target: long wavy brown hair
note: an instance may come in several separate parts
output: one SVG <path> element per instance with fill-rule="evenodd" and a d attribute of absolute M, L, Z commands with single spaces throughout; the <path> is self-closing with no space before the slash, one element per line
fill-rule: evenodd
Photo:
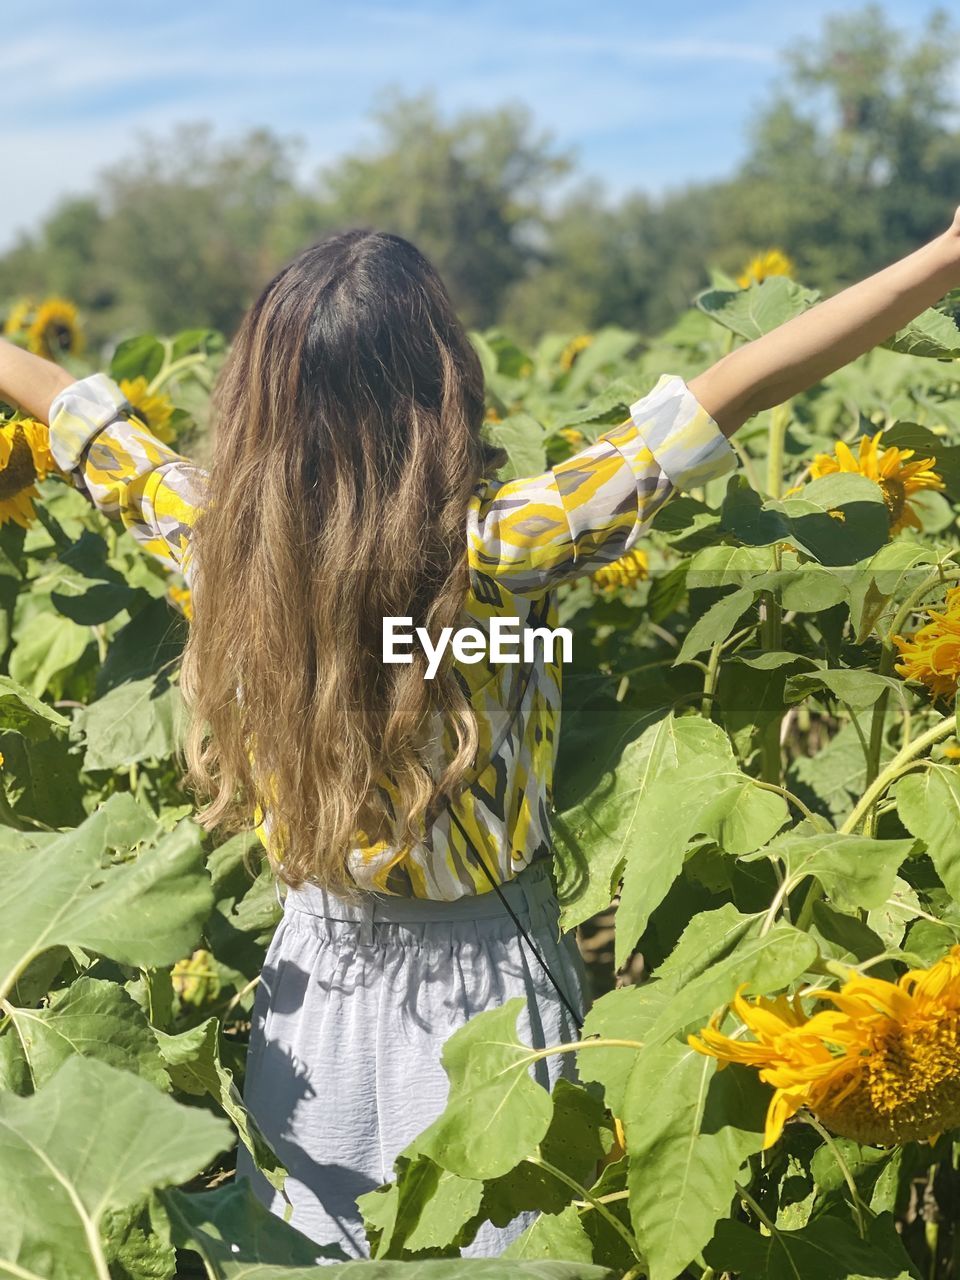
<path fill-rule="evenodd" d="M 443 626 L 456 626 L 467 586 L 466 513 L 470 493 L 493 459 L 480 437 L 484 408 L 483 369 L 435 269 L 413 245 L 396 235 L 356 229 L 330 237 L 300 254 L 270 282 L 243 321 L 214 393 L 214 448 L 207 495 L 193 541 L 194 616 L 183 660 L 182 685 L 190 715 L 185 745 L 188 780 L 206 802 L 199 815 L 206 828 L 248 829 L 256 806 L 267 814 L 272 856 L 283 879 L 295 886 L 307 880 L 347 893 L 354 887 L 348 865 L 351 848 L 384 840 L 399 850 L 423 838 L 427 817 L 460 788 L 477 752 L 477 728 L 470 705 L 449 664 L 430 682 L 419 645 L 409 665 L 382 662 L 382 618 L 408 616 L 435 639 Z"/>

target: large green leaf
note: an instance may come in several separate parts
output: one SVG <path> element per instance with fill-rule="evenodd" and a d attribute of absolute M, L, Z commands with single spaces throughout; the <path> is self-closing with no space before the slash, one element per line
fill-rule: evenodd
<path fill-rule="evenodd" d="M 59 692 L 62 688 L 64 678 L 74 667 L 94 640 L 89 627 L 82 626 L 56 613 L 38 610 L 17 627 L 15 646 L 10 656 L 9 671 L 14 680 L 25 686 L 37 698 L 49 689 Z"/>
<path fill-rule="evenodd" d="M 914 842 L 908 840 L 880 840 L 859 836 L 830 832 L 807 836 L 785 835 L 751 857 L 775 857 L 783 864 L 788 891 L 810 875 L 818 879 L 826 892 L 840 907 L 849 909 L 874 908 L 883 905 L 892 893 L 898 868 L 910 852 Z"/>
<path fill-rule="evenodd" d="M 542 425 L 528 413 L 516 413 L 495 424 L 487 424 L 483 432 L 492 445 L 506 450 L 509 459 L 508 463 L 498 474 L 505 480 L 520 477 L 537 475 L 546 468 L 545 435 Z"/>
<path fill-rule="evenodd" d="M 851 565 L 877 552 L 889 539 L 889 518 L 880 487 L 862 475 L 842 473 L 822 477 L 808 482 L 797 495 L 777 501 L 764 501 L 741 475 L 731 477 L 721 512 L 722 528 L 750 547 L 782 543 L 792 543 L 822 565 L 831 566 Z"/>
<path fill-rule="evenodd" d="M 953 319 L 935 308 L 928 308 L 907 325 L 882 344 L 885 348 L 909 355 L 940 359 L 954 359 L 960 356 L 960 331 Z"/>
<path fill-rule="evenodd" d="M 232 1073 L 221 1061 L 219 1040 L 220 1026 L 217 1018 L 211 1017 L 201 1024 L 177 1035 L 155 1032 L 159 1049 L 173 1085 L 187 1094 L 213 1097 L 233 1122 L 241 1139 L 254 1158 L 256 1165 L 273 1186 L 282 1191 L 286 1176 L 286 1172 L 255 1119 L 245 1106 L 234 1082 Z"/>
<path fill-rule="evenodd" d="M 168 1218 L 170 1237 L 180 1247 L 189 1247 L 201 1255 L 211 1276 L 246 1276 L 255 1270 L 298 1268 L 314 1267 L 323 1259 L 346 1257 L 338 1246 L 319 1245 L 269 1211 L 256 1196 L 247 1180 L 241 1180 L 212 1191 L 190 1194 L 175 1188 L 161 1190 L 157 1196 Z"/>
<path fill-rule="evenodd" d="M 227 1123 L 176 1103 L 143 1080 L 89 1058 L 72 1056 L 39 1092 L 28 1098 L 0 1094 L 0 1255 L 12 1275 L 51 1280 L 102 1280 L 108 1274 L 100 1231 L 105 1214 L 137 1203 L 154 1189 L 190 1179 L 231 1142 Z"/>
<path fill-rule="evenodd" d="M 636 807 L 636 837 L 631 843 L 623 875 L 623 887 L 618 909 L 615 959 L 618 966 L 626 961 L 643 932 L 654 909 L 660 904 L 679 872 L 693 837 L 708 837 L 732 854 L 743 855 L 765 844 L 781 828 L 789 815 L 783 797 L 757 787 L 754 780 L 733 766 L 718 768 L 702 758 L 662 774 Z"/>
<path fill-rule="evenodd" d="M 313 1243 L 261 1207 L 246 1189 L 234 1187 L 192 1196 L 173 1190 L 163 1190 L 158 1195 L 168 1216 L 171 1236 L 178 1248 L 189 1249 L 201 1255 L 209 1280 L 316 1280 L 318 1261 L 338 1256 L 335 1249 Z M 418 1261 L 375 1261 L 325 1264 L 321 1274 L 336 1280 L 424 1280 L 505 1280 L 505 1276 L 519 1280 L 616 1280 L 610 1270 L 579 1261 L 511 1260 L 506 1270 L 501 1260 L 455 1258 Z"/>
<path fill-rule="evenodd" d="M 677 719 L 670 714 L 628 745 L 614 768 L 583 802 L 564 812 L 558 826 L 556 868 L 564 928 L 570 928 L 609 906 L 618 878 L 631 849 L 645 838 L 637 819 L 644 796 L 661 773 L 686 762 L 731 763 L 733 756 L 723 731 L 698 716 Z"/>
<path fill-rule="evenodd" d="M 722 1222 L 704 1254 L 706 1261 L 716 1269 L 733 1271 L 744 1280 L 805 1280 L 808 1276 L 821 1280 L 914 1280 L 911 1266 L 895 1232 L 879 1230 L 872 1224 L 876 1242 L 861 1239 L 852 1225 L 836 1218 L 822 1217 L 795 1231 L 776 1230 L 764 1235 L 736 1221 Z"/>
<path fill-rule="evenodd" d="M 0 994 L 7 995 L 20 974 L 35 956 L 56 945 L 79 946 L 129 965 L 150 966 L 171 963 L 189 951 L 195 943 L 212 897 L 202 861 L 199 829 L 187 820 L 130 863 L 102 865 L 101 855 L 109 831 L 111 811 L 106 805 L 75 830 L 49 839 L 41 857 L 15 850 L 0 850 L 0 880 L 6 887 L 0 910 Z"/>
<path fill-rule="evenodd" d="M 811 307 L 819 298 L 819 292 L 807 289 L 785 276 L 775 276 L 741 290 L 708 289 L 695 298 L 696 306 L 724 327 L 748 341 L 760 337 Z"/>
<path fill-rule="evenodd" d="M 31 741 L 39 741 L 47 738 L 58 729 L 66 729 L 70 722 L 66 717 L 33 695 L 30 691 L 7 676 L 0 676 L 0 731 L 15 731 Z"/>
<path fill-rule="evenodd" d="M 467 1178 L 490 1178 L 506 1173 L 536 1148 L 548 1130 L 553 1110 L 551 1095 L 534 1079 L 529 1069 L 536 1059 L 533 1050 L 518 1039 L 516 1025 L 524 1001 L 516 997 L 501 1007 L 479 1014 L 458 1030 L 443 1046 L 442 1061 L 451 1085 L 445 1112 L 417 1139 L 417 1148 L 442 1167 Z"/>
<path fill-rule="evenodd" d="M 945 887 L 955 901 L 960 902 L 960 780 L 955 766 L 930 765 L 923 772 L 907 775 L 897 783 L 895 792 L 898 812 L 908 831 L 923 841 Z"/>
<path fill-rule="evenodd" d="M 84 768 L 96 770 L 122 767 L 152 758 L 161 759 L 170 756 L 178 742 L 182 726 L 182 702 L 178 688 L 172 684 L 147 678 L 119 685 L 76 715 L 75 730 L 85 741 Z"/>
<path fill-rule="evenodd" d="M 593 1260 L 593 1244 L 583 1227 L 580 1214 L 575 1206 L 569 1205 L 557 1215 L 541 1214 L 528 1229 L 501 1254 L 501 1258 L 518 1260 L 543 1258 L 573 1260 L 589 1263 Z"/>
<path fill-rule="evenodd" d="M 678 1041 L 670 1041 L 646 1054 L 630 1077 L 625 1097 L 623 1118 L 628 1156 L 628 1180 L 631 1219 L 646 1260 L 650 1280 L 674 1280 L 710 1239 L 717 1221 L 729 1209 L 741 1163 L 761 1148 L 769 1091 L 754 1071 L 734 1066 L 718 1072 L 716 1062 Z"/>
<path fill-rule="evenodd" d="M 700 1026 L 742 986 L 753 996 L 784 990 L 813 964 L 819 951 L 813 937 L 781 921 L 764 933 L 762 915 L 741 916 L 728 904 L 714 911 L 693 918 L 671 957 L 656 972 L 664 975 L 637 988 L 610 992 L 595 1002 L 585 1022 L 583 1035 L 635 1040 L 641 1048 L 584 1048 L 577 1054 L 580 1078 L 601 1083 L 607 1104 L 615 1114 L 620 1114 L 628 1082 L 650 1052 L 680 1032 Z M 703 957 L 697 957 L 697 943 L 703 939 Z"/>
<path fill-rule="evenodd" d="M 72 1054 L 95 1058 L 112 1066 L 140 1075 L 158 1087 L 167 1088 L 168 1080 L 154 1034 L 141 1009 L 123 987 L 116 983 L 82 976 L 40 1008 L 8 1007 L 13 1027 L 7 1034 L 16 1034 L 29 1069 L 33 1088 L 41 1088 Z"/>

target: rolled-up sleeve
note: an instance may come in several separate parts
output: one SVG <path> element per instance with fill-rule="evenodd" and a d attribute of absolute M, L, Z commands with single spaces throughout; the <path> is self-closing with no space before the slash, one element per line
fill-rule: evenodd
<path fill-rule="evenodd" d="M 717 425 L 680 377 L 665 374 L 649 394 L 632 405 L 630 419 L 599 437 L 594 444 L 540 475 L 484 486 L 471 502 L 468 518 L 468 552 L 473 580 L 488 578 L 515 594 L 534 594 L 615 561 L 630 550 L 658 510 L 677 491 L 698 487 L 736 467 L 736 455 Z"/>
<path fill-rule="evenodd" d="M 204 471 L 154 436 L 133 414 L 132 408 L 115 382 L 104 374 L 96 374 L 70 385 L 52 402 L 50 413 L 50 449 L 59 467 L 75 477 L 75 482 L 107 516 L 118 519 L 149 552 L 173 567 L 185 570 L 192 529 L 200 510 L 206 478 Z"/>

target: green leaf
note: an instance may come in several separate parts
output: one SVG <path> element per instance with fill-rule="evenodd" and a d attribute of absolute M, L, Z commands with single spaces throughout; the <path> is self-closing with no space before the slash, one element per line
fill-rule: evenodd
<path fill-rule="evenodd" d="M 912 1269 L 901 1245 L 887 1234 L 879 1244 L 861 1240 L 851 1223 L 823 1216 L 797 1231 L 776 1230 L 765 1236 L 739 1222 L 727 1221 L 720 1223 L 715 1236 L 704 1252 L 705 1260 L 718 1271 L 727 1270 L 737 1273 L 744 1280 L 784 1280 L 788 1277 L 815 1277 L 819 1280 L 912 1280 Z"/>
<path fill-rule="evenodd" d="M 74 667 L 93 641 L 90 630 L 56 613 L 43 611 L 34 613 L 16 629 L 16 644 L 10 656 L 9 671 L 14 680 L 25 686 L 37 698 L 49 689 L 59 693 L 62 689 L 63 679 Z"/>
<path fill-rule="evenodd" d="M 732 752 L 722 730 L 698 716 L 677 719 L 671 713 L 628 745 L 616 765 L 584 801 L 565 811 L 556 833 L 556 870 L 563 928 L 570 928 L 609 906 L 630 848 L 645 838 L 637 822 L 638 809 L 647 791 L 662 772 L 683 763 L 710 760 L 716 763 L 732 763 Z"/>
<path fill-rule="evenodd" d="M 900 779 L 895 788 L 897 807 L 901 820 L 912 835 L 924 841 L 931 859 L 944 886 L 955 901 L 960 902 L 960 784 L 956 766 L 930 765 L 922 772 L 910 774 Z"/>
<path fill-rule="evenodd" d="M 902 687 L 901 682 L 872 671 L 840 669 L 826 669 L 799 673 L 789 677 L 786 683 L 787 700 L 792 703 L 801 701 L 812 693 L 824 688 L 855 710 L 862 710 L 872 706 L 885 691 L 899 692 Z"/>
<path fill-rule="evenodd" d="M 484 434 L 491 444 L 506 451 L 510 462 L 498 473 L 503 480 L 540 474 L 546 468 L 545 433 L 540 423 L 528 413 L 516 413 L 495 424 L 488 423 L 484 429 Z"/>
<path fill-rule="evenodd" d="M 243 1180 L 211 1191 L 189 1194 L 175 1188 L 159 1190 L 157 1197 L 166 1212 L 172 1242 L 179 1248 L 192 1250 L 202 1257 L 211 1278 L 231 1277 L 235 1280 L 273 1275 L 288 1278 L 300 1275 L 316 1277 L 316 1266 L 324 1259 L 344 1259 L 345 1255 L 339 1246 L 317 1244 L 267 1209 L 254 1194 L 248 1181 Z"/>
<path fill-rule="evenodd" d="M 31 960 L 55 945 L 79 946 L 135 967 L 170 964 L 192 949 L 212 902 L 209 881 L 203 868 L 199 829 L 187 820 L 131 863 L 102 866 L 101 856 L 112 813 L 106 806 L 86 820 L 79 829 L 48 839 L 41 858 L 15 850 L 0 850 L 0 880 L 6 887 L 0 911 L 0 995 L 6 995 Z"/>
<path fill-rule="evenodd" d="M 215 1280 L 316 1280 L 318 1261 L 344 1256 L 336 1246 L 316 1244 L 266 1210 L 255 1198 L 245 1183 L 191 1196 L 178 1190 L 161 1190 L 157 1197 L 169 1216 L 171 1238 L 178 1248 L 193 1250 L 202 1256 L 209 1276 Z M 613 1271 L 579 1262 L 511 1260 L 507 1273 L 500 1259 L 466 1259 L 459 1257 L 446 1259 L 356 1262 L 324 1266 L 323 1274 L 339 1280 L 439 1280 L 504 1280 L 505 1274 L 517 1280 L 615 1280 Z"/>
<path fill-rule="evenodd" d="M 718 1219 L 728 1212 L 742 1161 L 761 1150 L 769 1089 L 761 1083 L 755 1071 L 732 1066 L 718 1073 L 716 1061 L 675 1040 L 645 1054 L 631 1076 L 626 1093 L 623 1120 L 626 1135 L 630 1216 L 647 1264 L 649 1280 L 674 1280 L 710 1239 Z"/>
<path fill-rule="evenodd" d="M 888 542 L 890 535 L 889 515 L 879 485 L 865 477 L 857 474 L 838 473 L 816 479 L 805 485 L 798 495 L 775 504 L 785 518 L 789 529 L 788 539 L 822 564 L 832 566 L 850 565 L 872 555 Z"/>
<path fill-rule="evenodd" d="M 194 1096 L 209 1096 L 219 1103 L 236 1128 L 241 1140 L 253 1157 L 258 1168 L 275 1188 L 282 1191 L 286 1176 L 286 1171 L 254 1118 L 244 1105 L 230 1070 L 221 1063 L 219 1038 L 220 1026 L 217 1018 L 211 1017 L 201 1024 L 177 1035 L 169 1035 L 161 1031 L 155 1033 L 161 1055 L 174 1087 Z"/>
<path fill-rule="evenodd" d="M 936 553 L 933 548 L 898 539 L 884 546 L 861 568 L 853 576 L 848 587 L 850 602 L 850 616 L 855 632 L 856 644 L 862 644 L 870 634 L 893 597 L 919 585 L 929 572 L 928 566 L 936 562 Z"/>
<path fill-rule="evenodd" d="M 606 1104 L 619 1116 L 629 1079 L 647 1054 L 680 1032 L 701 1026 L 715 1010 L 727 1003 L 741 984 L 753 996 L 783 990 L 811 966 L 819 954 L 814 938 L 781 921 L 764 935 L 762 915 L 740 917 L 728 903 L 716 911 L 694 917 L 674 951 L 652 980 L 639 988 L 610 992 L 596 1001 L 585 1021 L 584 1035 L 631 1039 L 644 1046 L 643 1050 L 612 1048 L 582 1049 L 578 1054 L 578 1070 L 582 1080 L 596 1081 L 603 1085 Z M 698 959 L 695 946 L 702 936 L 705 955 Z"/>
<path fill-rule="evenodd" d="M 612 369 L 621 366 L 628 353 L 639 345 L 640 337 L 636 332 L 625 330 L 613 325 L 603 327 L 594 334 L 592 344 L 578 355 L 565 385 L 566 394 L 573 396 L 588 385 L 595 376 L 605 369 Z M 634 395 L 629 398 L 634 402 L 638 397 Z"/>
<path fill-rule="evenodd" d="M 887 349 L 909 355 L 939 359 L 954 359 L 960 356 L 960 331 L 953 319 L 935 308 L 928 308 L 881 345 Z"/>
<path fill-rule="evenodd" d="M 66 729 L 69 725 L 69 720 L 47 704 L 42 702 L 28 690 L 9 677 L 0 675 L 0 731 L 14 731 L 33 741 L 46 740 L 56 729 Z"/>
<path fill-rule="evenodd" d="M 783 865 L 791 889 L 809 875 L 818 879 L 829 897 L 842 908 L 853 910 L 883 906 L 892 892 L 898 868 L 913 848 L 911 840 L 879 840 L 861 836 L 831 832 L 807 836 L 785 835 L 750 857 L 776 857 Z"/>
<path fill-rule="evenodd" d="M 757 787 L 754 780 L 734 766 L 718 767 L 703 758 L 680 766 L 659 778 L 656 787 L 644 794 L 635 810 L 636 835 L 628 850 L 617 917 L 615 964 L 622 966 L 645 929 L 651 914 L 663 899 L 681 869 L 688 846 L 695 837 L 708 837 L 732 854 L 743 855 L 767 843 L 789 817 L 783 797 Z"/>
<path fill-rule="evenodd" d="M 819 292 L 807 289 L 787 277 L 775 276 L 745 289 L 731 290 L 710 289 L 698 294 L 694 304 L 712 319 L 747 341 L 760 337 L 811 307 L 820 297 Z"/>
<path fill-rule="evenodd" d="M 528 1229 L 499 1256 L 504 1259 L 560 1259 L 590 1263 L 593 1259 L 593 1245 L 582 1224 L 579 1212 L 575 1206 L 569 1204 L 561 1213 L 554 1215 L 541 1214 Z"/>
<path fill-rule="evenodd" d="M 107 1212 L 136 1204 L 156 1188 L 188 1180 L 230 1144 L 227 1123 L 174 1102 L 145 1081 L 89 1058 L 72 1056 L 42 1090 L 28 1098 L 0 1094 L 0 1155 L 4 1175 L 0 1180 L 0 1255 L 14 1275 L 48 1277 L 52 1280 L 100 1280 L 108 1273 L 99 1228 Z"/>
<path fill-rule="evenodd" d="M 90 1057 L 142 1077 L 159 1088 L 167 1088 L 168 1081 L 153 1032 L 142 1011 L 129 994 L 117 983 L 82 976 L 64 990 L 54 994 L 47 1005 L 33 1009 L 10 1006 L 8 1010 L 35 1088 L 41 1088 L 72 1054 Z"/>
<path fill-rule="evenodd" d="M 599 1038 L 633 1040 L 640 1046 L 646 1043 L 652 1029 L 660 1025 L 667 1014 L 674 995 L 674 987 L 668 982 L 648 982 L 641 985 L 614 989 L 595 1000 L 586 1016 L 581 1039 Z M 630 1075 L 637 1060 L 637 1048 L 599 1047 L 581 1049 L 577 1054 L 578 1076 L 585 1082 L 597 1082 L 603 1086 L 605 1104 L 615 1116 L 622 1117 L 625 1092 Z"/>
<path fill-rule="evenodd" d="M 727 638 L 733 631 L 740 618 L 753 604 L 755 593 L 752 589 L 744 587 L 729 593 L 718 600 L 693 623 L 674 662 L 676 666 L 688 661 L 714 644 Z"/>
<path fill-rule="evenodd" d="M 499 1008 L 477 1015 L 455 1033 L 443 1046 L 442 1061 L 450 1082 L 449 1100 L 442 1115 L 417 1139 L 417 1148 L 442 1167 L 467 1178 L 491 1178 L 507 1172 L 538 1147 L 549 1126 L 553 1110 L 551 1096 L 530 1074 L 534 1051 L 518 1039 L 516 1025 L 524 1001 L 515 997 Z"/>
<path fill-rule="evenodd" d="M 164 360 L 164 349 L 159 340 L 152 334 L 141 334 L 127 339 L 119 343 L 112 359 L 109 372 L 111 377 L 118 382 L 122 379 L 134 379 L 142 375 L 150 382 L 159 372 Z"/>
<path fill-rule="evenodd" d="M 630 418 L 630 405 L 640 398 L 635 384 L 624 379 L 616 379 L 611 382 L 586 405 L 572 413 L 563 413 L 558 427 L 576 427 L 589 437 L 593 434 L 588 428 L 614 425 L 618 425 Z M 578 364 L 584 359 L 581 355 Z"/>
<path fill-rule="evenodd" d="M 172 754 L 179 740 L 183 722 L 183 704 L 178 688 L 171 684 L 149 678 L 119 685 L 77 714 L 74 722 L 75 732 L 85 740 L 84 768 L 90 770 L 119 768 L 148 759 L 162 759 Z"/>

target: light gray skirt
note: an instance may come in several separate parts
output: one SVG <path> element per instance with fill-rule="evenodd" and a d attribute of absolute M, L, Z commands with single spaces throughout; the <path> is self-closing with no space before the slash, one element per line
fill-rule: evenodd
<path fill-rule="evenodd" d="M 289 1172 L 285 1192 L 292 1205 L 291 1223 L 319 1243 L 339 1243 L 350 1257 L 366 1257 L 368 1250 L 355 1198 L 392 1179 L 394 1158 L 444 1110 L 448 1084 L 439 1060 L 444 1042 L 472 1016 L 523 995 L 527 1004 L 518 1024 L 520 1036 L 535 1047 L 577 1039 L 577 1027 L 494 891 L 449 902 L 367 896 L 352 904 L 314 886 L 287 892 L 283 918 L 269 947 L 254 1008 L 244 1098 Z M 583 970 L 573 937 L 559 938 L 558 911 L 546 861 L 538 861 L 502 889 L 573 1006 L 582 1010 Z M 495 1256 L 529 1224 L 533 1215 L 522 1214 L 505 1229 L 484 1224 L 466 1256 Z M 275 1213 L 284 1214 L 284 1200 L 254 1168 L 243 1147 L 238 1155 L 238 1176 L 249 1177 L 259 1198 Z M 532 1070 L 546 1088 L 562 1075 L 574 1078 L 573 1055 L 563 1053 L 538 1062 Z"/>

